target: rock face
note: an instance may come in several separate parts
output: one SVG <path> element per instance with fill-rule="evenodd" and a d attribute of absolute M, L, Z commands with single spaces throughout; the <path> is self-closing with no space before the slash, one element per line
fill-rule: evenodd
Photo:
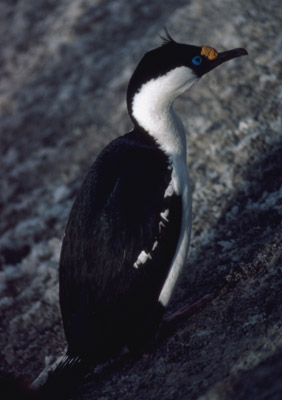
<path fill-rule="evenodd" d="M 193 182 L 193 237 L 188 265 L 170 306 L 170 311 L 188 301 L 193 301 L 207 293 L 213 293 L 214 298 L 203 310 L 178 326 L 176 330 L 153 350 L 134 361 L 122 358 L 98 369 L 72 399 L 228 399 L 280 399 L 282 390 L 282 245 L 281 241 L 282 193 L 282 135 L 281 112 L 282 88 L 282 12 L 279 0 L 192 1 L 68 0 L 14 1 L 0 4 L 1 59 L 0 80 L 1 197 L 0 244 L 0 341 L 1 345 L 0 368 L 29 383 L 64 351 L 65 345 L 58 304 L 58 263 L 61 241 L 70 208 L 85 173 L 103 146 L 130 127 L 125 104 L 126 87 L 132 71 L 144 52 L 160 44 L 159 36 L 165 24 L 177 41 L 200 45 L 207 44 L 221 50 L 245 46 L 250 56 L 226 63 L 202 79 L 194 89 L 177 101 L 176 108 L 187 129 L 189 171 Z"/>

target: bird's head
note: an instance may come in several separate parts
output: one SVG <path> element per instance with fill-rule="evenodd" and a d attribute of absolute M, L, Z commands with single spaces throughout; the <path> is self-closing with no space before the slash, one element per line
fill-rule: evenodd
<path fill-rule="evenodd" d="M 197 46 L 179 43 L 175 41 L 169 35 L 164 40 L 163 45 L 146 53 L 138 65 L 129 82 L 127 94 L 127 101 L 129 113 L 132 115 L 132 105 L 135 95 L 143 91 L 147 91 L 146 95 L 150 98 L 155 98 L 159 93 L 159 100 L 161 97 L 165 101 L 173 102 L 175 98 L 191 87 L 198 79 L 216 67 L 229 60 L 248 54 L 246 50 L 242 48 L 237 48 L 232 50 L 221 52 L 217 52 L 214 48 L 207 46 Z"/>

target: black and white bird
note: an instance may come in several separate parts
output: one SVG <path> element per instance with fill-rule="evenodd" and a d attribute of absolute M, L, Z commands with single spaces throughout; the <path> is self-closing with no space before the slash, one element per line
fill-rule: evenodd
<path fill-rule="evenodd" d="M 219 53 L 209 46 L 196 46 L 178 43 L 168 36 L 162 46 L 146 53 L 138 65 L 130 80 L 127 93 L 128 112 L 134 126 L 133 130 L 111 142 L 96 159 L 84 181 L 71 211 L 62 246 L 60 262 L 60 305 L 68 349 L 67 353 L 68 361 L 72 360 L 99 363 L 118 355 L 123 347 L 127 346 L 132 351 L 140 351 L 154 337 L 186 261 L 191 233 L 191 193 L 186 158 L 186 136 L 183 124 L 173 109 L 174 100 L 187 90 L 205 74 L 226 61 L 247 54 L 246 50 L 240 48 Z"/>

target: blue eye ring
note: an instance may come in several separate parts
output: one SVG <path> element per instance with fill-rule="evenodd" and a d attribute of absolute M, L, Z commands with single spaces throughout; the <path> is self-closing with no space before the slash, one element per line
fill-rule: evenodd
<path fill-rule="evenodd" d="M 200 56 L 195 56 L 194 58 L 193 56 L 192 62 L 194 65 L 199 66 L 202 62 L 202 57 Z"/>

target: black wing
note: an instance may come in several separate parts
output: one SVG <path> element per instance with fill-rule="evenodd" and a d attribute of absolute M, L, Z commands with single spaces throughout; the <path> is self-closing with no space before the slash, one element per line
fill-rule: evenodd
<path fill-rule="evenodd" d="M 139 342 L 145 342 L 147 338 L 157 326 L 161 317 L 158 307 L 158 298 L 167 275 L 178 242 L 181 220 L 181 200 L 178 195 L 165 196 L 165 192 L 171 180 L 171 168 L 167 158 L 156 145 L 142 144 L 130 133 L 112 142 L 100 155 L 88 173 L 72 209 L 67 226 L 62 248 L 60 264 L 60 300 L 65 332 L 68 341 L 70 354 L 88 355 L 95 359 L 106 358 L 119 350 L 125 344 L 133 347 Z"/>

